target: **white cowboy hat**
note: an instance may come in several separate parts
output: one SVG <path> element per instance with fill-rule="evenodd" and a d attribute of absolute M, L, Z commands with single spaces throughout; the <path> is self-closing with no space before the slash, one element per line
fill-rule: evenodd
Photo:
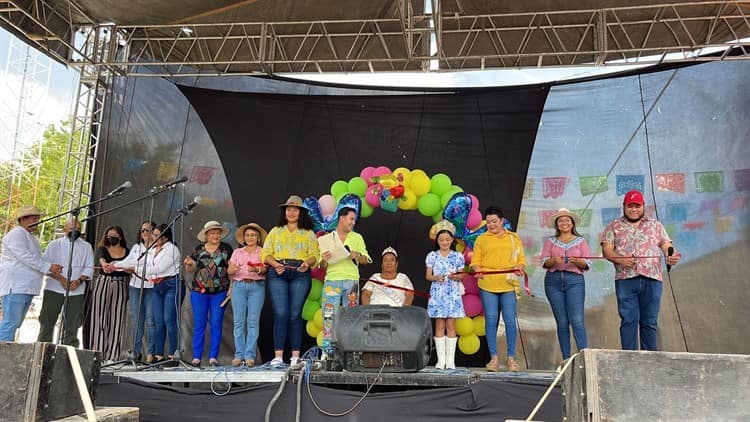
<path fill-rule="evenodd" d="M 206 233 L 211 230 L 216 229 L 220 229 L 222 233 L 222 239 L 227 236 L 230 230 L 217 221 L 208 221 L 204 226 L 202 230 L 198 233 L 197 238 L 202 242 L 206 242 Z"/>
<path fill-rule="evenodd" d="M 580 217 L 566 208 L 561 208 L 557 211 L 548 218 L 548 225 L 553 228 L 557 227 L 556 226 L 556 222 L 559 217 L 566 216 L 570 217 L 574 222 L 577 227 L 580 223 Z"/>

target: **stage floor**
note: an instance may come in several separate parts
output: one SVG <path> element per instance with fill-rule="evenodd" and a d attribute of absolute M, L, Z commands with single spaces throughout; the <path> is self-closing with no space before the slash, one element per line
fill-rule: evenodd
<path fill-rule="evenodd" d="M 468 386 L 481 381 L 509 381 L 519 383 L 548 386 L 554 379 L 557 373 L 547 371 L 491 372 L 478 368 L 459 368 L 451 370 L 437 370 L 433 367 L 427 367 L 417 372 L 387 373 L 336 371 L 310 370 L 310 382 L 314 384 L 335 385 L 370 385 L 374 382 L 382 386 L 447 387 Z M 285 378 L 289 381 L 296 382 L 300 375 L 299 369 L 292 370 L 286 365 L 275 367 L 268 365 L 260 365 L 252 368 L 227 366 L 204 368 L 193 368 L 186 365 L 169 368 L 146 368 L 128 364 L 118 367 L 102 368 L 102 372 L 117 377 L 124 377 L 154 383 L 277 383 Z"/>

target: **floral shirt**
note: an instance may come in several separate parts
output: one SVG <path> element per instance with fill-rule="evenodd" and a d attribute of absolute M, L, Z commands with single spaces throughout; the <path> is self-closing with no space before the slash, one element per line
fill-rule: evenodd
<path fill-rule="evenodd" d="M 657 221 L 644 216 L 637 226 L 632 225 L 623 217 L 613 221 L 606 226 L 600 238 L 601 244 L 613 244 L 614 252 L 622 256 L 649 257 L 647 258 L 637 258 L 635 267 L 631 267 L 615 264 L 615 279 L 619 280 L 642 276 L 662 281 L 661 271 L 662 253 L 661 245 L 672 242 L 663 225 Z"/>

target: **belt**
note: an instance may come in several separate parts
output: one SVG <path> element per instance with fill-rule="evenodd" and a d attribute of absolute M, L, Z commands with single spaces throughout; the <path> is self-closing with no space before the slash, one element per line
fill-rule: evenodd
<path fill-rule="evenodd" d="M 177 277 L 177 275 L 172 275 L 174 276 L 169 276 L 165 277 L 157 278 L 150 280 L 153 284 L 158 284 L 165 281 L 172 279 L 176 279 Z"/>
<path fill-rule="evenodd" d="M 295 259 L 280 259 L 276 261 L 282 264 L 282 265 L 294 267 L 298 267 L 303 264 L 303 260 Z"/>
<path fill-rule="evenodd" d="M 246 279 L 233 280 L 236 282 L 243 282 L 247 283 L 258 282 L 262 282 L 266 280 L 264 279 L 254 279 L 244 278 Z"/>

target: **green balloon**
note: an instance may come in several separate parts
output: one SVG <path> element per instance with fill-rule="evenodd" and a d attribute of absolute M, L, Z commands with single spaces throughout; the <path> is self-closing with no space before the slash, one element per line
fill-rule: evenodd
<path fill-rule="evenodd" d="M 431 179 L 431 184 L 430 191 L 435 194 L 439 196 L 446 192 L 451 188 L 452 184 L 450 177 L 442 173 L 438 173 L 433 175 Z"/>
<path fill-rule="evenodd" d="M 360 198 L 362 199 L 361 204 L 361 212 L 360 216 L 363 218 L 366 218 L 372 215 L 374 211 L 374 208 L 367 203 L 364 198 Z"/>
<path fill-rule="evenodd" d="M 333 195 L 335 199 L 336 204 L 337 206 L 343 196 L 350 192 L 344 192 L 339 192 L 337 195 Z"/>
<path fill-rule="evenodd" d="M 348 191 L 355 194 L 359 196 L 364 196 L 367 188 L 367 182 L 361 177 L 357 176 L 350 179 L 348 183 Z"/>
<path fill-rule="evenodd" d="M 432 216 L 434 222 L 436 223 L 440 222 L 443 218 L 442 217 L 442 212 L 440 212 Z"/>
<path fill-rule="evenodd" d="M 454 194 L 461 192 L 460 190 L 456 189 L 458 187 L 452 186 L 450 189 L 441 195 L 441 207 L 444 208 L 448 203 Z"/>
<path fill-rule="evenodd" d="M 427 193 L 418 199 L 417 207 L 419 211 L 422 215 L 430 217 L 438 213 L 441 209 L 441 204 L 440 197 L 433 193 Z"/>
<path fill-rule="evenodd" d="M 347 182 L 343 180 L 338 180 L 332 184 L 330 189 L 331 193 L 331 195 L 335 197 L 339 197 L 344 194 L 348 192 L 349 187 Z"/>
<path fill-rule="evenodd" d="M 323 286 L 323 282 L 317 279 L 312 279 L 311 287 L 310 292 L 307 299 L 311 301 L 316 302 L 320 300 Z"/>
<path fill-rule="evenodd" d="M 315 301 L 307 300 L 304 303 L 301 316 L 303 320 L 309 321 L 313 319 L 316 311 L 320 309 L 320 303 Z"/>

